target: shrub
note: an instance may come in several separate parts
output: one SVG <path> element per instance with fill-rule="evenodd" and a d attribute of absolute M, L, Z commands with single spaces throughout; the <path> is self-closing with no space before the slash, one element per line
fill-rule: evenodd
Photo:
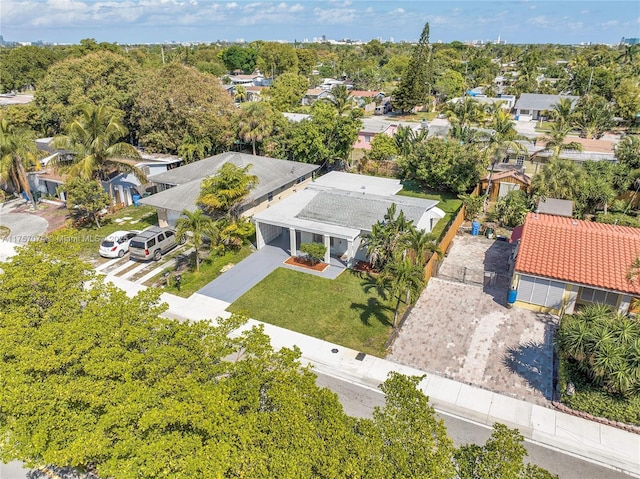
<path fill-rule="evenodd" d="M 465 208 L 464 219 L 468 221 L 472 220 L 479 216 L 479 215 L 482 210 L 484 202 L 484 197 L 477 195 L 464 194 L 460 196 L 460 200 L 461 199 Z"/>
<path fill-rule="evenodd" d="M 514 227 L 523 224 L 527 212 L 530 211 L 530 202 L 523 190 L 514 190 L 507 193 L 507 195 L 499 199 L 494 210 L 495 215 L 500 224 L 509 227 Z"/>
<path fill-rule="evenodd" d="M 610 224 L 614 224 L 622 226 L 628 226 L 633 227 L 640 228 L 640 221 L 636 217 L 628 215 L 621 213 L 596 213 L 596 222 Z"/>
<path fill-rule="evenodd" d="M 313 243 L 302 243 L 299 250 L 306 254 L 305 255 L 308 260 L 314 265 L 322 261 L 326 252 L 326 248 L 325 244 L 312 242 Z"/>

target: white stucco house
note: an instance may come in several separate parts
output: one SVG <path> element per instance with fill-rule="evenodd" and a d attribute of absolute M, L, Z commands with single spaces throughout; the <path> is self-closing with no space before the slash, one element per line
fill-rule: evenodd
<path fill-rule="evenodd" d="M 331 256 L 338 258 L 347 266 L 353 266 L 357 260 L 367 260 L 366 250 L 362 247 L 363 236 L 369 233 L 375 223 L 384 219 L 384 215 L 392 204 L 420 229 L 430 232 L 438 221 L 446 215 L 437 206 L 437 201 L 401 196 L 396 194 L 403 188 L 399 180 L 361 175 L 334 171 L 316 179 L 302 190 L 273 206 L 253 215 L 253 221 L 256 227 L 256 239 L 258 249 L 285 236 L 288 240 L 290 255 L 297 255 L 300 243 L 318 242 L 326 245 L 325 262 L 329 264 Z"/>

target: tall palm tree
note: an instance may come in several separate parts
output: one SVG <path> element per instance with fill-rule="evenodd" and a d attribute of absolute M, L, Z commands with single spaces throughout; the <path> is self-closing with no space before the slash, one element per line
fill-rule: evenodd
<path fill-rule="evenodd" d="M 404 297 L 406 304 L 410 303 L 412 296 L 417 296 L 419 292 L 425 283 L 423 267 L 414 263 L 410 258 L 397 252 L 386 265 L 378 278 L 378 284 L 394 298 L 396 299 L 393 322 L 393 328 L 397 328 L 397 322 L 400 306 Z"/>
<path fill-rule="evenodd" d="M 271 121 L 272 111 L 266 103 L 251 102 L 242 108 L 239 113 L 238 132 L 240 138 L 246 142 L 251 142 L 253 155 L 257 155 L 257 149 L 256 145 L 261 142 L 271 134 L 273 126 L 273 122 Z"/>
<path fill-rule="evenodd" d="M 544 145 L 544 149 L 538 151 L 533 154 L 533 158 L 543 151 L 551 152 L 551 158 L 554 159 L 559 158 L 562 152 L 567 151 L 583 151 L 583 145 L 575 141 L 567 142 L 565 141 L 572 128 L 571 126 L 561 121 L 552 124 L 548 133 L 540 139 Z"/>
<path fill-rule="evenodd" d="M 560 129 L 571 126 L 572 121 L 573 105 L 573 100 L 569 98 L 563 97 L 565 98 L 560 98 L 558 102 L 554 104 L 552 110 L 550 110 L 550 114 L 555 123 L 558 124 Z"/>
<path fill-rule="evenodd" d="M 35 200 L 31 191 L 27 175 L 27 170 L 36 170 L 40 169 L 40 164 L 39 160 L 42 155 L 35 145 L 35 135 L 32 131 L 22 128 L 14 128 L 5 118 L 0 115 L 0 177 L 5 181 L 11 180 L 16 189 L 21 190 L 27 195 L 27 199 L 35 205 Z"/>
<path fill-rule="evenodd" d="M 84 108 L 81 116 L 68 125 L 65 135 L 55 136 L 53 146 L 58 149 L 70 151 L 74 156 L 73 162 L 69 165 L 64 164 L 60 159 L 53 160 L 53 166 L 63 172 L 75 177 L 86 179 L 105 180 L 114 171 L 133 174 L 141 183 L 146 183 L 147 179 L 142 170 L 130 164 L 127 160 L 141 160 L 140 154 L 132 145 L 120 141 L 128 132 L 116 115 L 105 107 L 92 105 Z"/>
<path fill-rule="evenodd" d="M 446 104 L 446 114 L 452 124 L 458 124 L 463 127 L 468 126 L 473 122 L 477 122 L 482 120 L 484 112 L 479 102 L 471 97 L 466 97 L 461 101 Z"/>
<path fill-rule="evenodd" d="M 195 251 L 195 257 L 196 271 L 199 271 L 200 262 L 199 251 L 203 243 L 204 237 L 207 236 L 212 242 L 216 242 L 219 234 L 217 226 L 214 220 L 199 209 L 194 211 L 184 210 L 181 217 L 176 221 L 176 235 L 183 238 L 187 233 L 191 233 L 191 237 Z"/>
<path fill-rule="evenodd" d="M 424 230 L 413 227 L 407 236 L 406 240 L 408 249 L 412 252 L 413 262 L 417 265 L 423 267 L 426 263 L 427 259 L 427 253 L 437 254 L 439 256 L 443 255 L 435 241 L 436 237 L 432 233 L 428 233 Z"/>

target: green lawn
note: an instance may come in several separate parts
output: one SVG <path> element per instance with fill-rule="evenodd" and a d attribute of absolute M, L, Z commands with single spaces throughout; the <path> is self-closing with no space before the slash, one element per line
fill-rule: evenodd
<path fill-rule="evenodd" d="M 423 188 L 417 181 L 413 180 L 402 180 L 403 189 L 397 193 L 399 195 L 420 198 L 435 200 L 439 202 L 437 207 L 445 212 L 445 217 L 438 221 L 432 233 L 438 238 L 444 233 L 444 229 L 452 218 L 456 215 L 462 204 L 462 202 L 455 193 L 444 191 L 437 191 Z"/>
<path fill-rule="evenodd" d="M 58 237 L 63 241 L 77 243 L 80 248 L 80 253 L 85 259 L 98 261 L 100 259 L 98 251 L 100 243 L 105 237 L 114 232 L 120 230 L 142 230 L 150 226 L 157 224 L 157 216 L 155 208 L 147 206 L 129 206 L 103 218 L 101 222 L 101 227 L 97 228 L 94 224 L 87 227 L 75 228 L 70 227 L 58 231 L 52 235 L 52 238 Z"/>
<path fill-rule="evenodd" d="M 377 293 L 374 280 L 368 275 L 346 270 L 336 280 L 329 280 L 305 273 L 282 268 L 278 268 L 230 306 L 228 310 L 232 312 L 245 312 L 252 318 L 382 358 L 385 353 L 384 346 L 392 331 L 393 312 L 395 304 L 391 301 L 384 301 Z"/>
<path fill-rule="evenodd" d="M 251 254 L 250 246 L 246 246 L 236 251 L 228 251 L 221 255 L 212 254 L 205 258 L 201 263 L 199 272 L 188 270 L 181 271 L 181 287 L 179 292 L 173 279 L 174 275 L 174 268 L 167 268 L 164 272 L 172 273 L 169 281 L 169 285 L 164 288 L 166 292 L 184 297 L 188 297 L 219 276 L 223 267 L 230 264 L 237 264 Z M 165 284 L 161 273 L 145 283 L 148 286 Z M 191 254 L 190 261 L 191 265 L 195 260 L 194 254 Z"/>

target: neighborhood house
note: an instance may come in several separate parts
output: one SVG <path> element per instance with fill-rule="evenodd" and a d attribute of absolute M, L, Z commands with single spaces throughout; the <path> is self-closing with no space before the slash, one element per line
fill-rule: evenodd
<path fill-rule="evenodd" d="M 396 204 L 398 211 L 402 211 L 408 220 L 412 220 L 417 228 L 430 232 L 438 221 L 446 214 L 436 206 L 437 201 L 395 195 L 402 187 L 399 180 L 339 172 L 331 172 L 308 184 L 306 188 L 276 205 L 252 216 L 256 229 L 256 238 L 258 250 L 270 242 L 283 241 L 287 244 L 291 255 L 296 256 L 301 243 L 317 242 L 326 245 L 324 262 L 329 263 L 331 255 L 350 267 L 358 260 L 366 260 L 367 256 L 362 244 L 363 236 L 371 232 L 372 226 L 383 219 L 390 205 Z"/>

